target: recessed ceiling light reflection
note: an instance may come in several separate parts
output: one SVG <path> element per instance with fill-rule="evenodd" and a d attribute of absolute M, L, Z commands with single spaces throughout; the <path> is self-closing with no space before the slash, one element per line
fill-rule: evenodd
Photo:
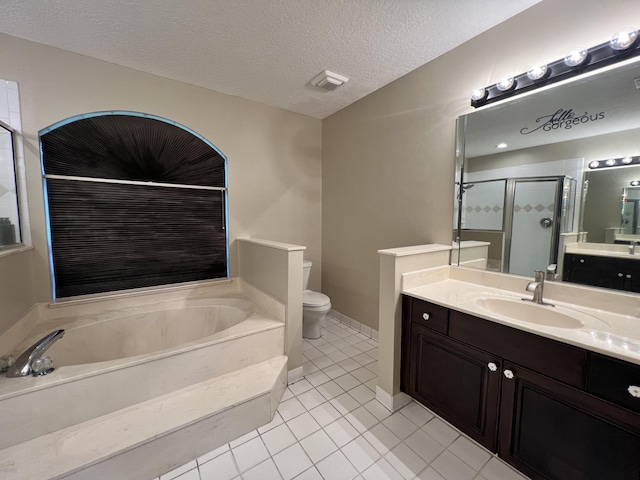
<path fill-rule="evenodd" d="M 501 149 L 503 149 L 507 147 L 509 145 L 503 142 L 498 144 L 497 143 L 496 148 Z"/>

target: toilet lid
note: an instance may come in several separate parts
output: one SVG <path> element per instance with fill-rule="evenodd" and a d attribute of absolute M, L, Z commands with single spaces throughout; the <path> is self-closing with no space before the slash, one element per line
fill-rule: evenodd
<path fill-rule="evenodd" d="M 328 296 L 321 293 L 307 290 L 303 292 L 303 305 L 308 306 L 320 306 L 329 304 L 330 300 Z"/>

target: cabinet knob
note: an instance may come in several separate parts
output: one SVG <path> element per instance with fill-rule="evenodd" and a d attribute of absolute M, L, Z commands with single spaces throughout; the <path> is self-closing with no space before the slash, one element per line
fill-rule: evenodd
<path fill-rule="evenodd" d="M 640 386 L 631 385 L 628 387 L 628 391 L 630 395 L 636 398 L 640 398 Z"/>
<path fill-rule="evenodd" d="M 623 278 L 623 274 L 622 273 L 618 273 L 617 276 L 621 278 L 622 276 Z"/>
<path fill-rule="evenodd" d="M 514 377 L 514 373 L 510 370 L 507 369 L 503 371 L 504 375 L 507 379 L 513 379 Z"/>
<path fill-rule="evenodd" d="M 584 263 L 585 261 L 585 260 L 581 258 L 579 261 L 580 263 Z"/>
<path fill-rule="evenodd" d="M 423 312 L 422 317 L 425 320 L 429 320 L 430 316 L 430 314 L 428 313 L 424 313 Z"/>
<path fill-rule="evenodd" d="M 488 367 L 491 372 L 493 372 L 497 371 L 497 366 L 494 362 L 490 362 L 489 364 L 488 362 Z"/>
<path fill-rule="evenodd" d="M 629 279 L 631 278 L 631 274 L 626 274 L 626 278 Z"/>

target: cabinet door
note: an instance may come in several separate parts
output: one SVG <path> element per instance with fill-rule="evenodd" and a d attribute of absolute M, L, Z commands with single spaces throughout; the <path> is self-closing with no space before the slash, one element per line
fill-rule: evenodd
<path fill-rule="evenodd" d="M 429 408 L 457 427 L 472 438 L 492 451 L 496 452 L 497 421 L 500 381 L 500 373 L 501 359 L 446 337 L 414 323 L 411 327 L 411 369 L 408 393 Z"/>
<path fill-rule="evenodd" d="M 565 260 L 563 278 L 567 281 L 575 283 L 619 290 L 623 290 L 625 281 L 624 275 L 625 271 L 625 266 L 613 259 L 606 257 L 589 256 L 572 254 L 565 254 Z"/>
<path fill-rule="evenodd" d="M 503 373 L 510 378 L 503 378 L 500 416 L 499 455 L 524 473 L 534 479 L 573 480 L 638 480 L 640 476 L 640 416 L 589 394 L 565 385 L 505 361 Z"/>

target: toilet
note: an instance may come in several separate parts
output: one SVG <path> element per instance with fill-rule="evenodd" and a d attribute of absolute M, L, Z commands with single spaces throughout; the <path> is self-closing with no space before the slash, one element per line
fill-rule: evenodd
<path fill-rule="evenodd" d="M 331 308 L 330 297 L 321 293 L 308 290 L 308 284 L 312 262 L 308 261 L 303 261 L 303 332 L 302 334 L 303 338 L 316 339 L 321 337 L 321 330 L 320 325 L 321 321 Z"/>

